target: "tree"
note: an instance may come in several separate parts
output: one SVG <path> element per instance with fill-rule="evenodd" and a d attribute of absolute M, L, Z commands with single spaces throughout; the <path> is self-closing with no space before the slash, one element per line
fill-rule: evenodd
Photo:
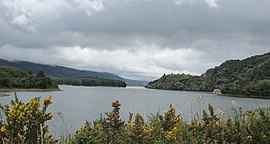
<path fill-rule="evenodd" d="M 38 83 L 38 87 L 43 89 L 48 88 L 48 85 L 47 78 L 44 72 L 43 71 L 39 71 L 36 76 Z"/>

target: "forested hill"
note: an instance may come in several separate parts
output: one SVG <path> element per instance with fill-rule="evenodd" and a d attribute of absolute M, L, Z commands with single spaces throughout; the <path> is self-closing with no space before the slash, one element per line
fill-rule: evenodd
<path fill-rule="evenodd" d="M 243 60 L 229 60 L 221 64 L 220 66 L 210 69 L 207 70 L 206 73 L 202 74 L 202 76 L 207 78 L 218 83 L 225 84 L 229 83 L 230 82 L 243 82 L 247 81 L 250 82 L 254 82 L 259 80 L 263 80 L 270 79 L 270 53 L 266 53 L 266 54 L 254 56 L 248 58 Z"/>
<path fill-rule="evenodd" d="M 60 78 L 75 78 L 90 77 L 95 78 L 108 79 L 124 81 L 129 85 L 144 86 L 148 83 L 145 81 L 141 81 L 126 79 L 114 74 L 105 72 L 100 72 L 84 70 L 80 70 L 61 66 L 56 66 L 39 64 L 23 61 L 9 61 L 1 59 L 0 60 L 0 66 L 6 66 L 18 68 L 23 69 L 29 71 L 33 71 L 31 72 L 36 73 L 41 70 L 45 72 L 45 74 L 51 77 Z"/>
<path fill-rule="evenodd" d="M 48 76 L 61 78 L 80 77 L 96 77 L 110 79 L 118 79 L 116 80 L 124 79 L 116 75 L 110 73 L 102 72 L 89 71 L 83 70 L 79 70 L 71 68 L 64 67 L 62 66 L 58 66 L 46 65 L 34 63 L 23 61 L 9 61 L 1 59 L 0 60 L 0 65 L 2 66 L 6 66 L 18 68 L 23 69 L 29 71 L 29 70 L 35 73 L 36 73 L 41 70 L 45 72 Z"/>
<path fill-rule="evenodd" d="M 208 69 L 205 73 L 200 76 L 194 76 L 182 74 L 176 74 L 164 75 L 159 79 L 150 83 L 145 87 L 149 88 L 160 89 L 183 90 L 207 91 L 211 92 L 215 89 L 220 89 L 223 94 L 230 94 L 243 95 L 255 97 L 257 96 L 270 97 L 270 53 L 266 53 L 266 54 L 254 56 L 247 58 L 243 60 L 229 60 L 214 68 Z"/>
<path fill-rule="evenodd" d="M 37 74 L 33 74 L 32 72 L 28 72 L 20 69 L 10 67 L 0 66 L 0 89 L 11 89 L 15 88 L 20 89 L 58 89 L 58 86 L 55 84 L 53 84 L 52 80 L 43 73 L 45 72 L 41 71 L 37 72 Z"/>

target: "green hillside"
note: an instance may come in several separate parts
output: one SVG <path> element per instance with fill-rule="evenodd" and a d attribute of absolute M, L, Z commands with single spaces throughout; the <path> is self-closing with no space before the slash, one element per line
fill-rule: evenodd
<path fill-rule="evenodd" d="M 19 69 L 10 67 L 0 66 L 0 88 L 2 91 L 14 89 L 18 90 L 19 89 L 49 89 L 58 88 L 57 84 L 64 84 L 81 86 L 105 86 L 122 87 L 126 87 L 126 83 L 123 81 L 110 79 L 106 79 L 95 77 L 73 78 L 55 78 L 51 79 L 50 77 L 47 77 L 43 71 L 40 71 L 35 74 L 30 71 L 29 72 Z"/>
<path fill-rule="evenodd" d="M 51 79 L 45 75 L 43 71 L 40 71 L 36 74 L 31 73 L 33 72 L 29 72 L 19 69 L 10 67 L 0 66 L 0 88 L 3 89 L 43 89 L 58 88 L 58 86 L 54 84 L 53 83 Z"/>
<path fill-rule="evenodd" d="M 182 74 L 174 74 L 164 75 L 159 79 L 149 83 L 146 87 L 148 88 L 157 89 L 180 90 L 205 91 L 211 92 L 215 89 L 220 89 L 223 94 L 238 95 L 243 95 L 253 97 L 259 97 L 270 98 L 270 53 L 266 53 L 266 54 L 254 56 L 247 58 L 243 60 L 229 60 L 214 68 L 208 69 L 205 73 L 200 76 L 194 76 Z"/>
<path fill-rule="evenodd" d="M 5 66 L 17 68 L 22 69 L 28 71 L 33 71 L 31 72 L 36 73 L 39 71 L 44 71 L 44 73 L 48 76 L 58 78 L 68 79 L 69 78 L 74 78 L 91 77 L 104 79 L 108 79 L 121 81 L 125 81 L 127 85 L 132 86 L 143 86 L 147 85 L 148 81 L 133 80 L 120 77 L 120 76 L 111 73 L 105 72 L 101 72 L 86 70 L 80 70 L 72 68 L 61 66 L 47 65 L 35 63 L 24 61 L 11 61 L 0 59 L 0 66 Z"/>

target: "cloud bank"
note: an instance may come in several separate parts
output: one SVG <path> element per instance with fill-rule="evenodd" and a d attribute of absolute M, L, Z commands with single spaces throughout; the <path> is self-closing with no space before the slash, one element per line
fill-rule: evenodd
<path fill-rule="evenodd" d="M 209 68 L 215 66 L 228 59 L 233 59 L 244 58 L 251 55 L 264 53 L 269 51 L 270 37 L 270 28 L 269 10 L 270 1 L 264 0 L 257 2 L 249 0 L 129 0 L 37 0 L 0 0 L 0 58 L 12 60 L 25 60 L 47 64 L 62 65 L 82 69 L 112 72 L 128 78 L 153 80 L 165 73 L 185 73 L 198 74 L 202 73 Z"/>

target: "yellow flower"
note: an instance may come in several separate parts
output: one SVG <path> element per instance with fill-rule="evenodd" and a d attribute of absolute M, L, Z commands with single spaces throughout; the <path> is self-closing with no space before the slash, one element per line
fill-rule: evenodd
<path fill-rule="evenodd" d="M 85 125 L 81 127 L 80 130 L 80 131 L 84 131 L 87 130 L 87 126 Z"/>
<path fill-rule="evenodd" d="M 177 127 L 174 127 L 172 131 L 175 132 L 179 131 L 178 130 Z"/>
<path fill-rule="evenodd" d="M 101 128 L 101 124 L 97 123 L 99 124 L 96 124 L 95 127 L 96 129 L 100 129 Z"/>
<path fill-rule="evenodd" d="M 44 103 L 45 107 L 46 107 L 51 104 L 52 104 L 52 96 L 50 96 L 44 99 Z"/>
<path fill-rule="evenodd" d="M 144 130 L 147 131 L 147 125 L 144 124 L 143 127 Z"/>
<path fill-rule="evenodd" d="M 7 111 L 9 111 L 9 105 L 7 104 L 4 105 L 4 110 Z"/>
<path fill-rule="evenodd" d="M 24 108 L 24 112 L 26 112 L 30 109 L 27 107 L 26 107 Z"/>
<path fill-rule="evenodd" d="M 48 116 L 50 117 L 54 116 L 52 114 L 52 112 L 48 112 Z"/>
<path fill-rule="evenodd" d="M 20 104 L 20 109 L 23 110 L 24 110 L 25 106 L 23 103 L 21 106 Z"/>
<path fill-rule="evenodd" d="M 249 135 L 248 137 L 247 135 L 247 139 L 252 139 L 253 137 Z"/>
<path fill-rule="evenodd" d="M 180 118 L 177 116 L 174 117 L 174 122 L 177 123 L 180 121 Z"/>
<path fill-rule="evenodd" d="M 24 139 L 23 138 L 22 134 L 18 133 L 17 135 L 20 140 Z"/>
<path fill-rule="evenodd" d="M 111 106 L 114 107 L 120 107 L 121 105 L 119 101 L 117 100 L 114 102 L 113 102 Z"/>
<path fill-rule="evenodd" d="M 176 139 L 176 135 L 172 132 L 174 131 L 171 131 L 167 133 L 165 137 L 166 137 L 167 140 L 171 141 L 175 141 Z"/>
<path fill-rule="evenodd" d="M 40 103 L 39 100 L 33 99 L 31 99 L 29 104 L 31 108 L 32 107 L 40 107 Z"/>
<path fill-rule="evenodd" d="M 0 130 L 1 133 L 3 133 L 7 130 L 6 129 L 5 127 L 1 127 Z"/>
<path fill-rule="evenodd" d="M 263 135 L 263 138 L 267 138 L 267 136 L 265 135 Z"/>

